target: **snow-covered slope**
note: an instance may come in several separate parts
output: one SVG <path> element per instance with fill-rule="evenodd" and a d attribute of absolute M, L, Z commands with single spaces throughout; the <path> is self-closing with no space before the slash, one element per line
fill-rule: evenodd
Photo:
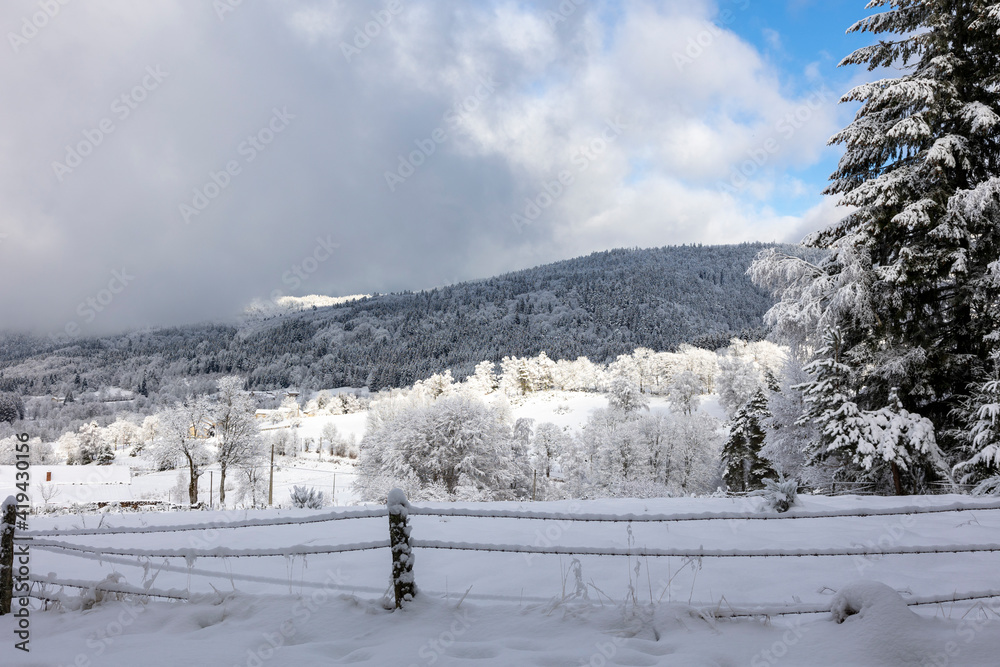
<path fill-rule="evenodd" d="M 328 513 L 283 510 L 106 516 L 99 530 L 145 525 L 145 531 L 218 521 L 259 524 L 244 528 L 70 536 L 71 529 L 97 528 L 97 517 L 64 516 L 33 519 L 32 530 L 61 530 L 64 537 L 38 536 L 31 569 L 41 577 L 98 581 L 112 575 L 122 583 L 182 597 L 199 593 L 194 602 L 105 600 L 87 611 L 33 611 L 31 656 L 4 653 L 4 664 L 200 665 L 331 664 L 411 665 L 988 665 L 1000 654 L 997 599 L 905 606 L 995 588 L 996 553 L 770 558 L 679 558 L 543 555 L 437 550 L 419 546 L 429 541 L 589 547 L 764 550 L 779 553 L 800 548 L 883 551 L 914 547 L 946 549 L 964 545 L 996 543 L 1000 522 L 999 505 L 957 496 L 903 498 L 805 497 L 792 514 L 848 513 L 877 515 L 773 520 L 722 519 L 676 522 L 588 523 L 412 515 L 419 597 L 406 611 L 390 613 L 380 605 L 389 575 L 388 549 L 329 554 L 263 556 L 273 550 L 288 554 L 387 539 L 384 507 L 370 506 L 373 517 L 331 521 Z M 497 503 L 460 505 L 489 512 L 522 509 L 589 515 L 732 513 L 760 516 L 752 501 L 731 499 L 666 499 L 513 504 Z M 140 548 L 159 553 L 220 553 L 221 548 L 262 554 L 255 558 L 141 558 L 108 554 Z M 49 538 L 100 550 L 100 556 L 39 548 Z M 79 591 L 48 585 L 45 594 L 72 606 Z M 8 635 L 13 618 L 3 617 L 0 631 Z"/>

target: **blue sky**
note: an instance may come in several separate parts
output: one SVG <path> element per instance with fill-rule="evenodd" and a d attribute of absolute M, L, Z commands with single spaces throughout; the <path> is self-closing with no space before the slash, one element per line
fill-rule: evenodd
<path fill-rule="evenodd" d="M 848 27 L 877 10 L 865 10 L 865 0 L 777 0 L 773 1 L 719 0 L 719 11 L 730 10 L 735 18 L 727 27 L 760 51 L 771 65 L 778 70 L 789 89 L 800 94 L 815 87 L 814 72 L 839 96 L 847 91 L 861 70 L 855 66 L 837 67 L 840 61 L 856 49 L 873 42 L 873 37 L 866 33 L 847 33 Z M 808 183 L 814 193 L 824 188 L 836 167 L 840 149 L 831 146 L 815 164 L 794 167 L 790 173 Z M 793 214 L 809 201 L 811 195 L 804 195 L 792 201 L 774 201 L 775 209 L 787 214 Z M 849 121 L 856 105 L 841 105 L 840 118 L 845 125 Z"/>

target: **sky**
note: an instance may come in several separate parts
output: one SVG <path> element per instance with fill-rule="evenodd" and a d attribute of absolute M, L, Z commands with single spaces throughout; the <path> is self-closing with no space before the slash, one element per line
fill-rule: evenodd
<path fill-rule="evenodd" d="M 319 293 L 331 296 L 430 288 L 613 248 L 798 240 L 844 215 L 834 200 L 820 194 L 842 151 L 826 142 L 855 112 L 839 96 L 873 74 L 837 63 L 871 37 L 844 32 L 867 13 L 864 0 L 534 0 L 329 0 L 97 1 L 39 0 L 2 3 L 0 16 L 0 302 L 0 329 L 28 330 L 62 340 L 134 328 L 230 319 L 254 300 Z"/>

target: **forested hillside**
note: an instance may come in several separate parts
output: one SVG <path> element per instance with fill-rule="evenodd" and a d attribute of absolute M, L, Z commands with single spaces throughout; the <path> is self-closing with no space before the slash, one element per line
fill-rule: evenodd
<path fill-rule="evenodd" d="M 0 351 L 0 390 L 31 394 L 78 392 L 116 385 L 142 393 L 183 394 L 191 384 L 223 372 L 247 376 L 250 388 L 265 389 L 295 385 L 303 389 L 343 386 L 403 386 L 449 368 L 457 379 L 470 374 L 478 361 L 533 355 L 544 350 L 552 359 L 586 357 L 601 363 L 640 347 L 669 351 L 684 341 L 711 348 L 724 345 L 731 336 L 760 337 L 762 316 L 773 300 L 745 276 L 746 269 L 765 244 L 745 244 L 736 246 L 691 246 L 614 250 L 490 278 L 427 291 L 379 295 L 339 305 L 250 320 L 238 325 L 206 325 L 138 331 L 99 339 L 82 339 L 70 346 L 55 346 L 47 341 L 20 336 L 7 337 Z"/>

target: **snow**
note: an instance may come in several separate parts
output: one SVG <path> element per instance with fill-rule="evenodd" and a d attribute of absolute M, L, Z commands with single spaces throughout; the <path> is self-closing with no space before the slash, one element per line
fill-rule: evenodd
<path fill-rule="evenodd" d="M 395 488 L 389 491 L 387 501 L 388 512 L 391 514 L 406 516 L 409 507 L 409 503 L 404 492 L 400 488 Z"/>
<path fill-rule="evenodd" d="M 34 579 L 48 581 L 43 594 L 67 610 L 32 611 L 32 654 L 4 656 L 3 665 L 349 664 L 392 665 L 829 665 L 992 664 L 1000 649 L 1000 598 L 948 602 L 978 592 L 996 595 L 995 553 L 960 553 L 768 558 L 650 557 L 552 554 L 578 546 L 604 553 L 665 552 L 711 553 L 888 552 L 943 547 L 956 550 L 995 542 L 1000 526 L 998 503 L 958 496 L 899 497 L 805 496 L 785 516 L 758 512 L 759 499 L 712 498 L 614 499 L 541 503 L 422 503 L 409 510 L 418 594 L 403 611 L 390 612 L 383 598 L 390 575 L 385 505 L 318 511 L 282 509 L 249 511 L 42 516 L 30 519 L 35 536 L 31 560 Z M 434 544 L 494 549 L 509 545 L 547 553 L 506 553 L 428 549 Z M 60 542 L 89 549 L 81 554 L 43 546 L 53 532 Z M 607 521 L 571 522 L 568 517 L 634 520 L 629 524 Z M 191 601 L 135 598 L 142 591 Z M 0 617 L 0 634 L 9 633 L 12 620 Z M 587 597 L 575 593 L 577 572 Z M 376 550 L 325 553 L 360 546 Z M 393 505 L 406 502 L 393 492 Z"/>

